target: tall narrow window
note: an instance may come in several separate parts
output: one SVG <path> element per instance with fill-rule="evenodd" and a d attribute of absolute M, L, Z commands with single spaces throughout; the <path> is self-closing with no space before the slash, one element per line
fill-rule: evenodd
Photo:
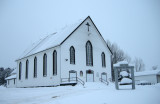
<path fill-rule="evenodd" d="M 25 78 L 28 79 L 28 74 L 29 62 L 27 58 L 26 65 L 26 71 Z"/>
<path fill-rule="evenodd" d="M 75 50 L 73 46 L 71 46 L 70 49 L 70 64 L 75 64 Z"/>
<path fill-rule="evenodd" d="M 22 66 L 21 61 L 19 64 L 19 80 L 21 80 L 21 78 Z"/>
<path fill-rule="evenodd" d="M 86 65 L 89 66 L 93 66 L 93 52 L 92 45 L 90 41 L 89 40 L 86 44 Z"/>
<path fill-rule="evenodd" d="M 15 83 L 15 78 L 14 80 L 14 85 Z"/>
<path fill-rule="evenodd" d="M 106 67 L 105 54 L 103 51 L 101 55 L 102 63 L 102 67 Z"/>
<path fill-rule="evenodd" d="M 34 60 L 34 78 L 38 77 L 37 76 L 37 57 L 35 57 Z"/>
<path fill-rule="evenodd" d="M 43 57 L 43 75 L 44 77 L 47 76 L 47 57 L 46 52 Z"/>
<path fill-rule="evenodd" d="M 53 53 L 53 75 L 57 75 L 57 54 L 56 49 Z"/>

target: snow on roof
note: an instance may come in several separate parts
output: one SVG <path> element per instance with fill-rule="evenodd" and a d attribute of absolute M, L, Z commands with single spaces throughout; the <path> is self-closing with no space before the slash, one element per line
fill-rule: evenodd
<path fill-rule="evenodd" d="M 16 79 L 16 74 L 14 75 L 12 75 L 6 78 L 5 79 L 5 80 L 12 79 Z"/>
<path fill-rule="evenodd" d="M 135 71 L 134 76 L 139 76 L 152 75 L 160 75 L 160 70 L 150 70 L 152 71 L 148 71 L 136 72 Z"/>
<path fill-rule="evenodd" d="M 124 76 L 128 76 L 129 75 L 126 71 L 122 71 L 121 73 L 120 71 L 120 75 Z"/>
<path fill-rule="evenodd" d="M 113 65 L 116 66 L 120 66 L 122 64 L 128 64 L 130 66 L 135 66 L 131 64 L 126 61 L 121 61 Z"/>
<path fill-rule="evenodd" d="M 14 69 L 11 74 L 16 74 L 17 72 L 16 71 L 18 70 Z"/>
<path fill-rule="evenodd" d="M 80 20 L 74 24 L 70 25 L 71 26 L 67 26 L 59 31 L 54 33 L 50 35 L 49 35 L 43 39 L 40 40 L 33 44 L 24 52 L 23 53 L 17 60 L 18 60 L 31 55 L 45 50 L 59 45 L 75 30 L 85 19 L 81 20 L 83 19 Z M 86 20 L 88 18 L 87 16 Z"/>

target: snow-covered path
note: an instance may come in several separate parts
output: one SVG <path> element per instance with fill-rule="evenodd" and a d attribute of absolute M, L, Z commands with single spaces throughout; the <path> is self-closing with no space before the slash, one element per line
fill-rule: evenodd
<path fill-rule="evenodd" d="M 114 86 L 112 85 L 107 86 L 101 83 L 87 83 L 85 88 L 84 89 L 81 85 L 73 86 L 67 86 L 51 87 L 31 88 L 6 88 L 0 87 L 0 104 L 118 104 L 160 104 L 160 84 L 149 86 L 136 86 L 136 90 L 115 90 Z"/>

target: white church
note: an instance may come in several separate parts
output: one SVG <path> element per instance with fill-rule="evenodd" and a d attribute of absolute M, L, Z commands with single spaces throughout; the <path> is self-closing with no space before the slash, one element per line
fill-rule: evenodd
<path fill-rule="evenodd" d="M 54 33 L 48 36 L 34 44 L 29 49 L 25 51 L 21 57 L 16 60 L 17 64 L 16 86 L 14 87 L 27 87 L 48 86 L 57 86 L 65 84 L 75 83 L 75 84 L 79 83 L 83 84 L 87 82 L 102 82 L 106 81 L 107 82 L 111 80 L 111 59 L 112 53 L 96 26 L 90 17 L 88 16 L 87 18 L 82 21 L 80 21 L 63 29 L 59 32 Z M 7 81 L 11 81 L 13 79 L 7 79 Z M 10 87 L 10 82 L 6 87 Z"/>

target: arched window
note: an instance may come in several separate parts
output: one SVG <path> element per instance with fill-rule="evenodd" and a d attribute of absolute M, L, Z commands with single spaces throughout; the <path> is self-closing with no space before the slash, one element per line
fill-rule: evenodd
<path fill-rule="evenodd" d="M 93 66 L 93 52 L 92 45 L 90 41 L 89 40 L 86 44 L 86 65 L 89 66 Z"/>
<path fill-rule="evenodd" d="M 102 67 L 106 67 L 105 54 L 103 51 L 101 55 L 102 63 Z"/>
<path fill-rule="evenodd" d="M 28 79 L 28 74 L 29 62 L 27 58 L 26 65 L 26 71 L 25 78 Z"/>
<path fill-rule="evenodd" d="M 37 76 L 37 57 L 35 57 L 34 60 L 34 78 L 38 77 Z"/>
<path fill-rule="evenodd" d="M 75 64 L 75 50 L 73 46 L 71 46 L 70 49 L 70 64 Z"/>
<path fill-rule="evenodd" d="M 22 63 L 20 61 L 19 66 L 19 80 L 21 80 L 21 76 L 22 68 Z"/>
<path fill-rule="evenodd" d="M 47 57 L 46 52 L 43 57 L 43 75 L 44 77 L 47 76 Z"/>
<path fill-rule="evenodd" d="M 53 53 L 53 75 L 57 75 L 57 54 L 56 49 Z"/>
<path fill-rule="evenodd" d="M 80 76 L 83 77 L 83 71 L 80 71 Z"/>

